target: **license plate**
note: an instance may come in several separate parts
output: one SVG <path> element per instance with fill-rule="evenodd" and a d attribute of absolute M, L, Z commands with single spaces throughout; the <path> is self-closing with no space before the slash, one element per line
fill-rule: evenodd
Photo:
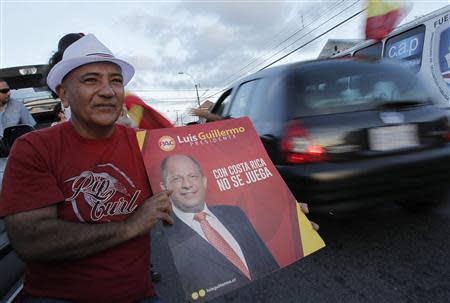
<path fill-rule="evenodd" d="M 369 145 L 371 150 L 378 151 L 387 151 L 405 148 L 412 147 L 419 145 L 419 142 L 417 125 L 411 124 L 401 125 L 383 127 L 375 128 L 369 130 Z"/>

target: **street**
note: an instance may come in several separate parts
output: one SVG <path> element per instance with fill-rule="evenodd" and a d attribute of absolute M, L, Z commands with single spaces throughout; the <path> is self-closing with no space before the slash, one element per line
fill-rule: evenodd
<path fill-rule="evenodd" d="M 314 218 L 320 225 L 320 233 L 326 243 L 327 247 L 285 268 L 227 295 L 210 301 L 215 303 L 224 302 L 360 302 L 450 302 L 450 199 L 447 203 L 429 212 L 412 213 L 394 205 L 337 218 L 329 215 Z M 156 284 L 159 293 L 167 303 L 184 302 L 181 285 L 179 281 L 160 227 L 154 231 L 152 244 L 153 253 L 152 258 L 154 267 L 162 273 L 162 281 Z"/>

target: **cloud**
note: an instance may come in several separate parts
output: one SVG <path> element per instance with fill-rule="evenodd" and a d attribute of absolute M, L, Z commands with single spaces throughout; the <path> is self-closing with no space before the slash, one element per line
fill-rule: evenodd
<path fill-rule="evenodd" d="M 281 48 L 291 43 L 309 29 L 308 25 L 317 20 L 326 20 L 338 3 L 320 3 L 295 3 L 284 1 L 234 2 L 236 1 L 218 2 L 197 1 L 195 2 L 182 2 L 170 7 L 163 6 L 164 13 L 153 10 L 138 9 L 123 18 L 124 31 L 131 32 L 134 39 L 141 39 L 140 44 L 146 45 L 149 49 L 130 58 L 136 65 L 138 73 L 146 74 L 135 82 L 145 87 L 193 88 L 192 80 L 186 76 L 178 75 L 179 70 L 190 74 L 205 88 L 216 88 L 223 87 L 238 79 L 267 65 L 312 37 L 310 35 L 293 45 L 278 53 Z M 299 54 L 293 54 L 291 58 L 311 57 L 312 45 Z M 286 41 L 285 40 L 303 27 L 305 27 L 300 33 Z"/>
<path fill-rule="evenodd" d="M 136 67 L 141 71 L 149 71 L 162 76 L 154 77 L 157 82 L 152 84 L 158 86 L 170 83 L 177 87 L 186 86 L 186 78 L 177 75 L 177 71 L 185 71 L 195 76 L 197 82 L 210 87 L 225 85 L 220 82 L 230 74 L 245 75 L 242 73 L 236 74 L 242 66 L 261 52 L 290 14 L 289 5 L 283 1 L 258 3 L 244 2 L 239 3 L 231 2 L 182 2 L 173 9 L 170 14 L 164 13 L 164 17 L 144 11 L 135 10 L 133 14 L 122 19 L 130 20 L 123 23 L 127 30 L 135 33 L 139 33 L 148 40 L 147 44 L 151 44 L 151 53 L 147 54 L 153 60 L 146 60 L 153 66 L 141 65 Z M 172 79 L 168 74 L 176 78 Z"/>
<path fill-rule="evenodd" d="M 253 2 L 239 2 L 233 1 L 221 2 L 199 1 L 197 2 L 185 2 L 179 6 L 184 7 L 189 11 L 198 14 L 208 15 L 216 18 L 225 26 L 238 28 L 242 30 L 249 30 L 258 29 L 259 31 L 273 28 L 274 24 L 278 24 L 283 23 L 289 13 L 289 5 L 287 5 L 285 1 L 273 1 L 267 2 L 263 1 Z"/>
<path fill-rule="evenodd" d="M 136 56 L 122 56 L 122 58 L 130 63 L 134 66 L 139 67 L 139 69 L 144 70 L 151 70 L 154 66 L 155 65 L 154 62 L 151 57 L 147 56 L 138 55 Z"/>
<path fill-rule="evenodd" d="M 152 15 L 143 11 L 137 11 L 128 17 L 122 18 L 123 21 L 127 28 L 133 32 L 140 31 L 146 35 L 150 37 L 157 38 L 161 37 L 171 32 L 172 28 L 171 24 L 170 19 L 164 17 Z"/>

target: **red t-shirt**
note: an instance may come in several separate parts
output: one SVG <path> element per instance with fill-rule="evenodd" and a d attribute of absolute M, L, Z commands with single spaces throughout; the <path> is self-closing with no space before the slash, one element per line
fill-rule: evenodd
<path fill-rule="evenodd" d="M 20 212 L 57 204 L 59 218 L 74 222 L 96 224 L 125 220 L 152 193 L 134 131 L 118 124 L 111 137 L 103 140 L 92 140 L 81 137 L 74 131 L 72 124 L 68 122 L 59 125 L 30 133 L 23 136 L 16 141 L 10 154 L 4 176 L 2 190 L 0 197 L 0 217 Z M 138 237 L 94 255 L 74 261 L 47 263 L 28 263 L 25 270 L 24 291 L 32 295 L 58 298 L 84 302 L 130 302 L 139 298 L 156 295 L 150 277 L 150 235 Z"/>

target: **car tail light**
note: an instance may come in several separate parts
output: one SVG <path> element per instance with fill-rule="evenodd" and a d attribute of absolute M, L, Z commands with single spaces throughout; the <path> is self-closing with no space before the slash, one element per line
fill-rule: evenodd
<path fill-rule="evenodd" d="M 448 130 L 446 134 L 445 133 L 444 138 L 445 140 L 450 142 L 450 130 Z"/>
<path fill-rule="evenodd" d="M 282 150 L 285 156 L 286 162 L 295 164 L 311 162 L 318 162 L 326 160 L 326 154 L 325 149 L 321 146 L 316 144 L 312 144 L 306 129 L 302 127 L 298 121 L 289 121 L 284 130 L 284 135 L 282 139 Z"/>
<path fill-rule="evenodd" d="M 446 123 L 446 131 L 444 135 L 444 140 L 449 141 L 450 141 L 450 118 L 447 118 Z"/>

